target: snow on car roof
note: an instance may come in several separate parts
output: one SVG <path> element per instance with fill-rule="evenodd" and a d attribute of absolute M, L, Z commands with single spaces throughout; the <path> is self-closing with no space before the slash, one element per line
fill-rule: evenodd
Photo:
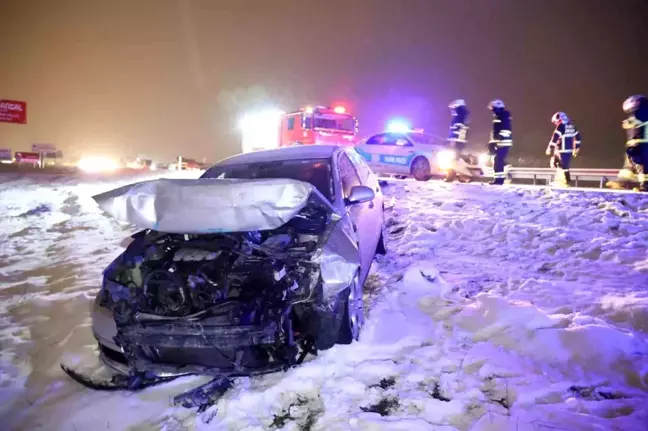
<path fill-rule="evenodd" d="M 308 145 L 302 146 L 287 147 L 253 152 L 236 155 L 222 160 L 214 164 L 220 166 L 273 161 L 288 160 L 313 159 L 322 159 L 332 157 L 337 151 L 341 151 L 342 147 L 335 145 Z"/>

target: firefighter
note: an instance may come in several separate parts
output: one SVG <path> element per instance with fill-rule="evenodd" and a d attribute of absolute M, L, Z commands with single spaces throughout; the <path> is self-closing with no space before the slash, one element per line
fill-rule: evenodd
<path fill-rule="evenodd" d="M 512 137 L 511 117 L 510 112 L 506 109 L 503 101 L 498 99 L 490 102 L 488 108 L 493 112 L 493 122 L 491 134 L 489 142 L 489 153 L 494 156 L 494 180 L 489 184 L 500 185 L 504 184 L 505 178 L 505 174 L 504 170 L 509 151 L 513 144 Z"/>
<path fill-rule="evenodd" d="M 555 130 L 546 150 L 546 155 L 552 156 L 552 163 L 554 168 L 561 168 L 564 173 L 565 183 L 568 187 L 571 181 L 570 166 L 572 157 L 577 157 L 580 150 L 581 142 L 580 134 L 572 121 L 567 116 L 564 112 L 557 112 L 552 116 L 551 121 L 555 125 Z"/>
<path fill-rule="evenodd" d="M 648 97 L 640 95 L 633 95 L 626 99 L 622 106 L 623 111 L 629 116 L 623 121 L 622 126 L 627 133 L 626 148 L 626 153 L 630 161 L 636 166 L 640 183 L 639 191 L 648 192 L 648 178 L 646 177 L 648 162 Z"/>
<path fill-rule="evenodd" d="M 448 104 L 452 114 L 451 126 L 449 130 L 448 141 L 450 145 L 456 152 L 456 161 L 459 160 L 467 142 L 467 134 L 469 122 L 468 118 L 469 112 L 466 106 L 465 100 L 461 99 L 457 99 Z M 444 181 L 453 181 L 456 177 L 456 171 L 450 168 Z"/>

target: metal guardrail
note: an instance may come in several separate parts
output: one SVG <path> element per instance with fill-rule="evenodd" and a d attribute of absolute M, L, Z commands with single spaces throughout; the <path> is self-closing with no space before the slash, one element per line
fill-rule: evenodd
<path fill-rule="evenodd" d="M 508 179 L 531 179 L 536 186 L 539 180 L 545 180 L 547 184 L 551 183 L 554 179 L 557 173 L 557 169 L 547 168 L 536 168 L 508 167 L 505 171 Z M 601 189 L 608 180 L 617 177 L 619 169 L 570 169 L 571 177 L 577 187 L 580 181 L 598 181 Z M 492 168 L 483 168 L 484 176 L 488 177 L 492 177 L 494 172 Z"/>

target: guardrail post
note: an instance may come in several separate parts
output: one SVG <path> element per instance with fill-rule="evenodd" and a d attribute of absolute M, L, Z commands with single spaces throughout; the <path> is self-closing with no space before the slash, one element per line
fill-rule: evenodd
<path fill-rule="evenodd" d="M 580 177 L 576 176 L 575 177 L 575 186 L 578 187 L 578 178 Z"/>
<path fill-rule="evenodd" d="M 533 176 L 533 184 L 535 187 L 536 183 L 537 176 L 535 173 Z"/>

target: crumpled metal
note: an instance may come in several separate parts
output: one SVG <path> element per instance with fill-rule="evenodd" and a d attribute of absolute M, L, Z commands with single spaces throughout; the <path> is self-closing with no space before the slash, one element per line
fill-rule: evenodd
<path fill-rule="evenodd" d="M 307 204 L 312 193 L 318 195 L 321 201 L 329 205 L 324 197 L 309 183 L 288 179 L 259 179 L 255 180 L 233 179 L 158 179 L 131 184 L 92 197 L 101 208 L 117 219 L 144 229 L 151 229 L 167 233 L 198 234 L 263 230 L 271 230 L 280 227 L 298 214 Z"/>
<path fill-rule="evenodd" d="M 360 255 L 357 244 L 357 236 L 353 230 L 352 223 L 348 215 L 346 215 L 337 222 L 324 245 L 321 253 L 319 257 L 320 272 L 323 283 L 323 296 L 326 298 L 332 297 L 350 285 L 360 268 Z"/>

